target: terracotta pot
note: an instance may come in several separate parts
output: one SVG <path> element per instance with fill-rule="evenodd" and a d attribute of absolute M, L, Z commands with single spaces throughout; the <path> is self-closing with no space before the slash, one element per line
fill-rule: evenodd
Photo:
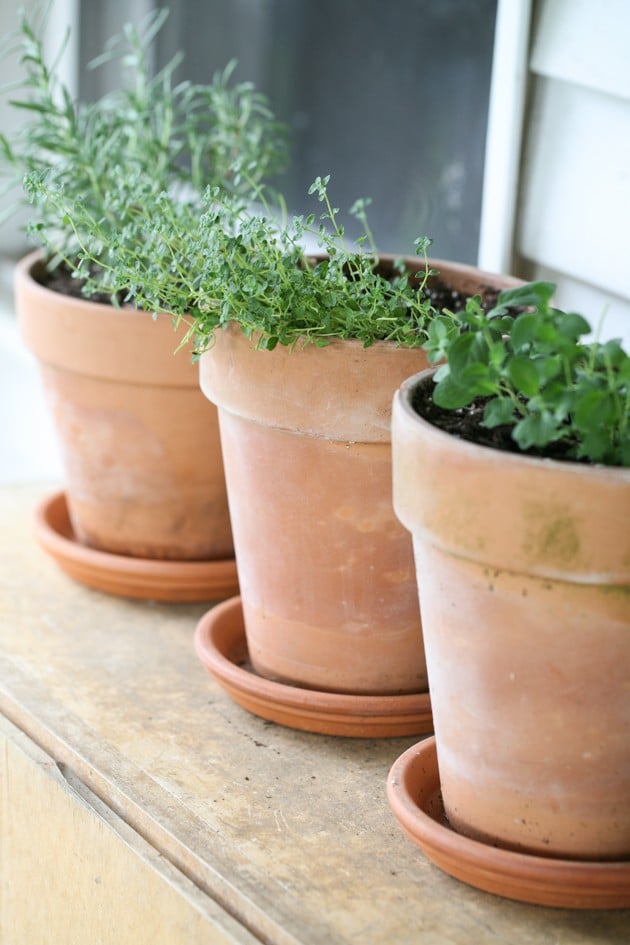
<path fill-rule="evenodd" d="M 457 831 L 486 843 L 541 855 L 598 860 L 630 857 L 630 703 L 628 685 L 630 660 L 630 470 L 538 459 L 478 446 L 446 434 L 420 418 L 412 407 L 415 385 L 433 383 L 426 374 L 409 379 L 395 396 L 393 415 L 394 504 L 398 516 L 413 535 L 442 793 L 449 822 Z"/>
<path fill-rule="evenodd" d="M 199 366 L 202 391 L 219 406 L 220 425 L 248 649 L 255 670 L 265 677 L 323 691 L 360 694 L 392 694 L 425 691 L 426 679 L 411 542 L 394 515 L 391 500 L 390 402 L 395 388 L 408 374 L 426 366 L 425 353 L 380 342 L 366 349 L 358 342 L 337 340 L 322 349 L 312 344 L 258 351 L 235 325 L 217 333 L 215 346 L 203 355 Z M 479 290 L 479 271 L 439 262 L 439 267 L 451 283 Z"/>
<path fill-rule="evenodd" d="M 149 314 L 73 298 L 49 290 L 39 283 L 43 273 L 42 254 L 36 251 L 17 266 L 15 281 L 16 306 L 23 340 L 39 360 L 44 384 L 59 438 L 66 479 L 68 509 L 74 531 L 80 541 L 92 547 L 117 554 L 159 559 L 202 560 L 231 557 L 233 551 L 216 412 L 199 391 L 198 371 L 185 350 L 175 355 L 177 340 L 170 317 Z"/>

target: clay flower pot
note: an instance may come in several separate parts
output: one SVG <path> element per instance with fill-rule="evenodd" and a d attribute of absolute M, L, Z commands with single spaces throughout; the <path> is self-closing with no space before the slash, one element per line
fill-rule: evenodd
<path fill-rule="evenodd" d="M 413 408 L 415 388 L 433 383 L 428 373 L 408 379 L 396 394 L 393 412 L 393 457 L 394 503 L 397 515 L 413 535 L 441 787 L 448 823 L 458 832 L 486 844 L 545 857 L 598 861 L 624 860 L 630 858 L 630 702 L 628 690 L 630 656 L 630 470 L 534 458 L 479 446 L 449 435 L 422 419 Z"/>
<path fill-rule="evenodd" d="M 116 554 L 158 559 L 203 560 L 230 558 L 233 552 L 216 413 L 198 389 L 198 372 L 187 353 L 173 354 L 178 343 L 170 318 L 131 310 L 118 310 L 108 305 L 69 297 L 50 290 L 40 283 L 43 272 L 42 253 L 34 252 L 17 265 L 15 281 L 16 304 L 23 341 L 37 357 L 58 434 L 66 478 L 66 497 L 73 530 L 79 541 L 91 547 Z"/>
<path fill-rule="evenodd" d="M 254 669 L 265 677 L 325 691 L 356 693 L 409 693 L 427 689 L 411 543 L 396 519 L 391 504 L 390 439 L 389 428 L 392 387 L 410 371 L 423 366 L 424 353 L 380 343 L 366 349 L 358 342 L 340 341 L 323 348 L 311 346 L 258 351 L 236 326 L 216 333 L 216 343 L 200 360 L 201 390 L 219 406 L 222 443 L 248 647 Z"/>
<path fill-rule="evenodd" d="M 382 341 L 367 348 L 353 340 L 336 340 L 322 348 L 310 345 L 260 350 L 234 324 L 216 333 L 216 344 L 200 358 L 200 378 L 203 391 L 219 408 L 221 435 L 249 655 L 255 670 L 266 678 L 322 691 L 359 694 L 401 694 L 425 691 L 427 686 L 411 540 L 394 515 L 391 499 L 391 398 L 397 386 L 410 373 L 427 366 L 423 350 L 400 348 Z M 473 268 L 435 261 L 445 281 L 471 294 L 493 281 Z"/>

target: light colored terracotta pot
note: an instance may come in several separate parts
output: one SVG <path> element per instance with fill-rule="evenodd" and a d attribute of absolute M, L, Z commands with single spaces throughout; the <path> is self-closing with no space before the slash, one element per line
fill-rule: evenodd
<path fill-rule="evenodd" d="M 488 843 L 541 855 L 598 860 L 630 858 L 630 549 L 630 470 L 538 459 L 478 446 L 447 434 L 423 420 L 412 407 L 415 385 L 433 383 L 427 375 L 409 379 L 395 396 L 393 414 L 394 505 L 398 516 L 413 535 L 442 793 L 449 822 L 459 832 Z"/>
<path fill-rule="evenodd" d="M 427 365 L 425 353 L 380 342 L 366 349 L 358 342 L 337 340 L 322 349 L 312 344 L 258 351 L 234 325 L 217 333 L 215 345 L 200 358 L 200 378 L 203 391 L 218 407 L 245 625 L 250 657 L 257 672 L 266 677 L 320 690 L 360 694 L 392 694 L 425 691 L 426 680 L 411 541 L 394 516 L 391 499 L 390 399 L 403 378 Z M 440 262 L 439 267 L 449 281 L 477 292 L 481 283 L 494 284 L 475 269 Z"/>
<path fill-rule="evenodd" d="M 42 255 L 38 251 L 25 258 L 16 268 L 15 297 L 22 339 L 38 359 L 60 443 L 66 481 L 68 507 L 75 535 L 86 545 L 113 553 L 158 559 L 199 560 L 230 558 L 233 551 L 216 412 L 199 391 L 198 371 L 187 352 L 174 353 L 178 343 L 170 317 L 149 314 L 69 297 L 47 289 L 38 281 L 43 271 Z"/>

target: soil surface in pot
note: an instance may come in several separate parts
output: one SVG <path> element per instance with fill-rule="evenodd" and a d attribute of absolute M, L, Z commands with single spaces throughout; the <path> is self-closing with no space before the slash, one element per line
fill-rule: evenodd
<path fill-rule="evenodd" d="M 504 425 L 490 429 L 482 425 L 485 406 L 489 398 L 480 398 L 465 407 L 453 410 L 446 410 L 435 404 L 432 398 L 434 386 L 432 382 L 417 386 L 413 393 L 412 406 L 416 413 L 429 423 L 452 435 L 473 443 L 503 451 L 563 461 L 580 462 L 587 462 L 587 460 L 579 460 L 569 454 L 569 446 L 565 443 L 551 443 L 544 450 L 533 448 L 526 451 L 521 450 L 511 436 L 512 426 Z"/>
<path fill-rule="evenodd" d="M 61 263 L 54 270 L 48 270 L 43 263 L 37 269 L 34 274 L 39 283 L 52 291 L 76 298 L 85 298 L 82 289 L 85 281 L 73 276 L 71 271 L 65 263 Z M 437 277 L 433 277 L 430 284 L 425 288 L 425 293 L 433 305 L 441 309 L 445 307 L 456 312 L 462 311 L 465 307 L 468 296 L 464 293 L 451 288 Z M 482 297 L 482 305 L 486 311 L 495 305 L 500 291 L 488 286 L 484 286 L 481 293 Z M 93 301 L 106 304 L 111 304 L 111 297 L 105 293 L 98 293 L 88 297 Z M 389 277 L 394 277 L 390 266 L 381 265 L 378 270 L 380 274 Z M 119 299 L 120 304 L 124 301 L 122 292 Z"/>
<path fill-rule="evenodd" d="M 34 271 L 33 275 L 37 282 L 49 290 L 74 298 L 82 299 L 86 298 L 82 290 L 85 281 L 73 276 L 71 271 L 65 263 L 61 263 L 52 270 L 48 269 L 45 264 L 41 262 Z M 104 304 L 111 304 L 111 296 L 106 293 L 97 293 L 87 297 L 91 301 Z M 125 299 L 121 292 L 118 300 L 121 305 Z"/>
<path fill-rule="evenodd" d="M 425 293 L 435 307 L 441 310 L 446 308 L 454 312 L 459 312 L 465 309 L 467 300 L 470 296 L 458 290 L 452 289 L 438 278 L 435 282 L 425 288 Z M 488 286 L 481 288 L 481 302 L 483 310 L 488 311 L 496 305 L 500 291 Z"/>
<path fill-rule="evenodd" d="M 436 308 L 440 309 L 447 308 L 454 312 L 459 312 L 464 310 L 470 294 L 465 293 L 451 287 L 438 275 L 430 277 L 424 293 Z M 495 306 L 501 290 L 495 288 L 489 285 L 481 285 L 479 289 L 482 307 L 486 312 Z M 375 270 L 381 276 L 391 281 L 398 274 L 393 272 L 391 264 L 386 262 L 382 262 Z M 409 280 L 412 286 L 417 279 L 414 275 L 410 273 Z M 421 269 L 419 275 L 424 274 Z"/>

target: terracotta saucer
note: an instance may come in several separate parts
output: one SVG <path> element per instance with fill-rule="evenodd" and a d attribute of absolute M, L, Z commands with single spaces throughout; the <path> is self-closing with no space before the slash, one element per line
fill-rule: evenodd
<path fill-rule="evenodd" d="M 630 861 L 618 862 L 574 861 L 548 858 L 505 850 L 470 839 L 455 832 L 446 819 L 441 797 L 435 738 L 430 737 L 403 753 L 391 768 L 387 785 L 388 801 L 403 830 L 423 851 L 430 860 L 453 877 L 485 891 L 524 902 L 540 905 L 579 909 L 630 908 Z"/>
<path fill-rule="evenodd" d="M 202 617 L 195 631 L 195 648 L 198 656 L 207 669 L 239 705 L 256 715 L 289 727 L 319 734 L 360 737 L 391 737 L 432 732 L 432 718 L 428 693 L 382 696 L 339 694 L 306 689 L 270 680 L 257 675 L 249 663 L 240 596 L 235 597 L 216 606 Z"/>
<path fill-rule="evenodd" d="M 65 494 L 57 491 L 43 500 L 35 510 L 34 521 L 35 536 L 42 548 L 55 559 L 58 565 L 72 578 L 92 588 L 118 596 L 172 602 L 208 601 L 229 597 L 239 590 L 235 559 L 208 561 L 169 561 L 132 557 L 95 550 L 79 543 L 75 537 L 69 517 Z"/>

